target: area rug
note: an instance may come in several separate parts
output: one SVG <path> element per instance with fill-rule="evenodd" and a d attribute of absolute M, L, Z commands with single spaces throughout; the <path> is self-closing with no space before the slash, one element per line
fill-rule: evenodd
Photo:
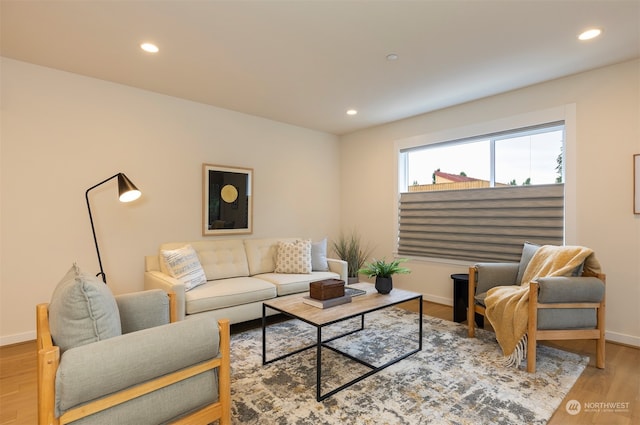
<path fill-rule="evenodd" d="M 477 330 L 475 338 L 468 338 L 466 326 L 424 315 L 423 320 L 423 347 L 421 351 L 337 393 L 321 402 L 316 401 L 316 363 L 315 349 L 305 351 L 267 365 L 262 366 L 262 334 L 259 328 L 232 335 L 231 343 L 232 391 L 232 424 L 293 424 L 297 425 L 340 424 L 546 424 L 588 363 L 589 358 L 539 345 L 537 353 L 537 373 L 528 375 L 524 362 L 519 369 L 503 367 L 501 352 L 492 332 Z M 331 343 L 336 347 L 378 365 L 417 346 L 418 315 L 398 308 L 392 308 L 366 315 L 365 330 Z M 271 325 L 267 332 L 267 359 L 315 342 L 316 329 L 300 321 L 292 320 Z M 323 394 L 368 370 L 359 364 L 328 349 L 322 349 Z M 358 319 L 333 325 L 323 332 L 323 337 L 331 333 L 336 335 L 359 326 Z"/>

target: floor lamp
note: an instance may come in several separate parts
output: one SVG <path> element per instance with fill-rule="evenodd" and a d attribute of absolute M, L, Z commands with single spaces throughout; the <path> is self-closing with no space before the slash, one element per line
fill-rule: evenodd
<path fill-rule="evenodd" d="M 141 196 L 141 192 L 136 187 L 123 173 L 119 173 L 87 189 L 85 195 L 92 231 L 100 269 L 100 272 L 95 276 L 100 276 L 105 284 L 107 283 L 101 260 L 95 229 L 89 201 L 89 192 L 93 189 L 117 177 L 118 181 L 119 200 L 122 202 L 130 202 L 136 200 Z"/>

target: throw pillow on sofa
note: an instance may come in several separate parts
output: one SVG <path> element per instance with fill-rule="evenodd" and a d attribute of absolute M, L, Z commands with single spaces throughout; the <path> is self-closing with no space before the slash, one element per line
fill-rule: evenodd
<path fill-rule="evenodd" d="M 61 352 L 79 346 L 121 335 L 121 325 L 119 313 L 116 301 L 108 286 L 96 277 L 82 272 L 75 262 L 55 288 L 48 308 L 50 331 L 55 344 L 60 347 Z"/>
<path fill-rule="evenodd" d="M 174 250 L 161 250 L 161 254 L 164 261 L 171 276 L 183 282 L 185 286 L 185 291 L 188 291 L 207 282 L 205 273 L 195 250 L 190 244 Z"/>
<path fill-rule="evenodd" d="M 277 259 L 276 264 L 275 273 L 294 274 L 308 274 L 312 271 L 311 248 L 311 240 L 297 240 L 293 242 L 287 242 L 279 241 L 278 244 Z"/>
<path fill-rule="evenodd" d="M 327 259 L 327 240 L 325 237 L 323 240 L 318 242 L 312 243 L 311 249 L 312 271 L 329 271 L 329 267 Z"/>

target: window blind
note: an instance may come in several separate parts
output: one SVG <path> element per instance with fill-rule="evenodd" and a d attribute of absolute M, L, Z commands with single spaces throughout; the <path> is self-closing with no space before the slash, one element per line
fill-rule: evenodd
<path fill-rule="evenodd" d="M 480 262 L 519 261 L 524 241 L 532 243 L 562 245 L 564 228 L 564 184 L 558 184 L 529 186 L 512 186 L 466 190 L 456 190 L 401 193 L 399 204 L 399 234 L 398 251 L 399 255 L 455 259 Z"/>

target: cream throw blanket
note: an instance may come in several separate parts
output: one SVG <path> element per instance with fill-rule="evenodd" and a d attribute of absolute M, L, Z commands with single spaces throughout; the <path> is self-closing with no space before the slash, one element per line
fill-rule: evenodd
<path fill-rule="evenodd" d="M 506 364 L 518 366 L 526 355 L 528 315 L 529 283 L 541 277 L 562 276 L 570 276 L 575 269 L 584 263 L 584 269 L 594 273 L 600 273 L 600 265 L 591 249 L 578 246 L 558 246 L 544 245 L 538 249 L 525 270 L 520 286 L 498 286 L 489 290 L 485 299 L 486 310 L 485 315 L 495 330 L 497 340 L 501 347 L 504 355 Z"/>

